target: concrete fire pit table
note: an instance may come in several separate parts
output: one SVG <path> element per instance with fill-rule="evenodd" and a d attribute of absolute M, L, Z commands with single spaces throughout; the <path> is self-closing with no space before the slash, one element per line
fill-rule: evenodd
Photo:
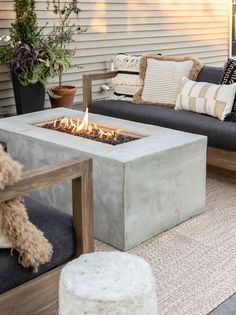
<path fill-rule="evenodd" d="M 205 200 L 206 160 L 206 151 L 207 137 L 134 122 L 93 114 L 89 114 L 89 120 L 103 126 L 114 128 L 120 128 L 127 132 L 138 134 L 141 139 L 114 146 L 59 132 L 38 127 L 35 124 L 65 116 L 71 117 L 72 119 L 83 118 L 84 112 L 60 108 L 7 118 L 0 120 L 0 140 L 7 143 L 9 153 L 30 169 L 47 164 L 52 164 L 56 162 L 81 155 L 93 158 L 94 194 L 95 237 L 122 250 L 126 250 L 202 212 Z M 69 183 L 50 188 L 34 195 L 38 199 L 59 208 L 71 210 L 71 187 Z"/>

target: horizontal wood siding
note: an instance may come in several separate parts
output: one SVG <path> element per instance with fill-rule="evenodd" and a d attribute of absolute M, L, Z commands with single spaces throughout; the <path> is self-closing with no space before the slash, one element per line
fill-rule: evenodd
<path fill-rule="evenodd" d="M 142 54 L 149 53 L 160 53 L 170 55 L 194 55 L 200 58 L 207 64 L 221 66 L 228 56 L 229 50 L 229 0 L 132 0 L 81 0 L 81 24 L 88 26 L 88 31 L 78 36 L 72 47 L 79 48 L 73 61 L 74 67 L 64 75 L 64 81 L 77 87 L 76 102 L 81 101 L 82 83 L 82 73 L 98 72 L 109 68 L 109 63 L 113 56 L 118 53 Z M 13 93 L 8 71 L 5 66 L 0 66 L 0 115 L 13 114 L 15 110 Z M 6 33 L 14 16 L 12 9 L 12 0 L 0 0 L 0 33 Z M 46 10 L 46 1 L 39 0 L 37 4 L 37 11 L 40 26 L 48 22 L 46 31 L 49 32 L 56 21 L 53 13 Z M 94 85 L 94 98 L 103 98 L 104 94 L 100 90 L 101 80 Z M 47 99 L 46 106 L 50 105 Z M 56 82 L 55 78 L 52 83 Z"/>

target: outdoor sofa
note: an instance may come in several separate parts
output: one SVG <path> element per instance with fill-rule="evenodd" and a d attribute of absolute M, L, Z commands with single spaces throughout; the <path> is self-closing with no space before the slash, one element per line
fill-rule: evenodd
<path fill-rule="evenodd" d="M 83 106 L 84 112 L 88 107 L 90 112 L 103 115 L 140 122 L 183 131 L 208 136 L 208 155 L 207 160 L 209 165 L 215 166 L 233 171 L 236 171 L 236 122 L 220 121 L 219 119 L 209 116 L 187 111 L 177 111 L 170 107 L 151 105 L 138 105 L 128 101 L 124 101 L 108 99 L 96 101 L 92 101 L 92 81 L 112 78 L 117 75 L 117 71 L 112 71 L 103 73 L 83 75 Z M 202 82 L 208 82 L 218 84 L 224 69 L 218 67 L 204 66 L 199 74 L 197 81 Z"/>

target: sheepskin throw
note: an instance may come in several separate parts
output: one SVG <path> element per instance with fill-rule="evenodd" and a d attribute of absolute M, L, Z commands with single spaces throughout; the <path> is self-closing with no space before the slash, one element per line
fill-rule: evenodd
<path fill-rule="evenodd" d="M 198 82 L 192 81 L 185 77 L 183 77 L 181 83 L 180 93 L 178 94 L 175 109 L 180 110 L 184 110 L 191 111 L 212 116 L 217 118 L 223 121 L 226 115 L 232 111 L 236 90 L 236 84 L 226 85 L 219 85 L 203 82 Z"/>
<path fill-rule="evenodd" d="M 25 206 L 22 200 L 18 198 L 1 203 L 0 204 L 0 248 L 12 248 L 19 252 L 19 261 L 23 267 L 32 267 L 36 272 L 40 265 L 50 261 L 53 251 L 52 246 L 37 227 L 30 222 Z M 15 161 L 4 151 L 2 146 L 0 144 L 0 191 L 17 182 L 21 178 L 22 172 L 22 167 L 19 163 Z"/>
<path fill-rule="evenodd" d="M 142 81 L 139 76 L 139 65 L 141 56 L 133 56 L 122 54 L 117 54 L 113 60 L 115 68 L 118 72 L 115 78 L 114 77 L 111 81 L 114 88 L 114 95 L 110 98 L 117 100 L 125 100 L 132 101 L 133 95 L 138 92 L 142 85 Z"/>
<path fill-rule="evenodd" d="M 178 93 L 182 77 L 185 76 L 195 81 L 199 73 L 203 66 L 200 60 L 193 57 L 187 56 L 174 57 L 170 56 L 158 56 L 148 55 L 141 58 L 140 65 L 140 79 L 143 80 L 143 85 L 141 89 L 134 95 L 133 99 L 134 103 L 140 104 L 144 104 L 165 105 L 174 107 Z"/>

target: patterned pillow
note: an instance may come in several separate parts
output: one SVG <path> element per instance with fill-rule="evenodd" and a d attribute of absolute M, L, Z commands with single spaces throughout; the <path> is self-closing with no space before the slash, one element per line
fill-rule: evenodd
<path fill-rule="evenodd" d="M 232 112 L 228 114 L 227 114 L 224 120 L 225 121 L 232 122 L 236 123 L 236 112 Z"/>
<path fill-rule="evenodd" d="M 225 64 L 222 76 L 220 80 L 220 84 L 227 84 L 225 85 L 236 83 L 236 60 L 232 59 L 229 58 L 226 64 Z M 234 104 L 232 111 L 235 112 L 236 112 L 236 98 Z"/>
<path fill-rule="evenodd" d="M 181 81 L 180 92 L 177 97 L 175 109 L 180 110 L 184 110 L 191 111 L 212 116 L 217 118 L 223 121 L 226 115 L 232 111 L 236 90 L 236 84 L 226 85 L 219 85 L 203 82 L 196 82 L 183 77 Z"/>
<path fill-rule="evenodd" d="M 172 56 L 158 56 L 149 55 L 142 57 L 140 63 L 140 77 L 144 82 L 142 87 L 139 92 L 134 95 L 134 102 L 138 104 L 144 104 L 165 105 L 174 107 L 178 93 L 182 77 L 185 76 L 191 79 L 195 80 L 197 77 L 203 65 L 202 65 L 201 61 L 193 57 L 185 56 L 174 57 Z"/>
<path fill-rule="evenodd" d="M 142 85 L 142 81 L 139 76 L 139 65 L 141 56 L 133 56 L 122 54 L 118 54 L 113 60 L 115 68 L 118 72 L 117 76 L 111 80 L 115 91 L 112 99 L 132 101 L 134 94 L 139 90 Z"/>

